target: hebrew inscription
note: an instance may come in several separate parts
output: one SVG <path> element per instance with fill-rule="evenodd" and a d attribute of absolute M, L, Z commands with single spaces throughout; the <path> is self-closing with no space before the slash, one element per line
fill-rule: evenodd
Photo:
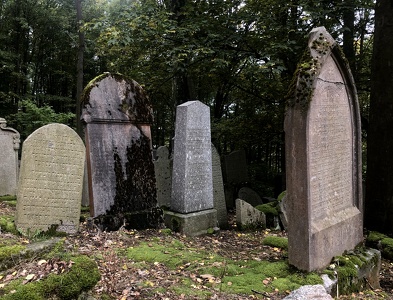
<path fill-rule="evenodd" d="M 82 141 L 72 129 L 62 124 L 51 124 L 40 128 L 31 134 L 26 140 L 23 147 L 17 207 L 17 227 L 25 232 L 39 230 L 43 231 L 47 230 L 53 225 L 58 226 L 58 231 L 75 232 L 78 226 L 80 213 L 85 157 L 85 149 Z"/>

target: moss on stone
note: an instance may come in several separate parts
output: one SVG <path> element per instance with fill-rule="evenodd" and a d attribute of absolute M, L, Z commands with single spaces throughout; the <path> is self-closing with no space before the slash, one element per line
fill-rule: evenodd
<path fill-rule="evenodd" d="M 14 219 L 14 217 L 12 216 L 2 215 L 4 216 L 0 216 L 0 230 L 3 231 L 11 233 L 15 235 L 18 235 L 18 232 L 15 226 Z"/>
<path fill-rule="evenodd" d="M 264 238 L 262 242 L 265 246 L 266 245 L 283 249 L 287 250 L 288 248 L 288 239 L 284 237 L 272 236 L 268 236 Z"/>
<path fill-rule="evenodd" d="M 265 215 L 269 215 L 278 216 L 279 211 L 277 208 L 277 202 L 272 202 L 268 203 L 256 206 L 255 208 L 260 211 L 264 213 Z"/>
<path fill-rule="evenodd" d="M 283 201 L 282 200 L 286 195 L 286 190 L 282 192 L 278 195 L 277 200 L 279 202 Z"/>

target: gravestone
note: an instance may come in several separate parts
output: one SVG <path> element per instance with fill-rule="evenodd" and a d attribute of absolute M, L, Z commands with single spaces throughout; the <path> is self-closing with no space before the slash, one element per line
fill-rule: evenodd
<path fill-rule="evenodd" d="M 263 204 L 263 200 L 262 199 L 257 192 L 252 189 L 248 187 L 243 187 L 239 190 L 238 194 L 238 198 L 239 198 L 245 201 L 255 207 L 256 206 Z"/>
<path fill-rule="evenodd" d="M 224 188 L 225 194 L 226 204 L 228 208 L 235 208 L 235 200 L 237 196 L 238 187 L 248 181 L 248 170 L 246 158 L 246 154 L 244 150 L 236 150 L 227 155 L 224 156 L 223 161 L 223 170 Z"/>
<path fill-rule="evenodd" d="M 115 230 L 121 227 L 139 229 L 153 227 L 159 227 L 162 222 L 162 212 L 157 206 L 156 186 L 152 153 L 150 125 L 153 120 L 153 113 L 149 99 L 139 84 L 118 74 L 105 73 L 88 84 L 84 91 L 82 99 L 83 103 L 82 118 L 84 125 L 87 159 L 87 167 L 90 204 L 90 213 L 104 229 Z"/>
<path fill-rule="evenodd" d="M 46 231 L 54 226 L 60 231 L 70 233 L 76 232 L 78 228 L 80 215 L 85 157 L 85 147 L 81 139 L 74 130 L 63 124 L 50 124 L 37 129 L 24 141 L 22 153 L 17 201 L 15 222 L 18 229 L 25 233 L 33 233 L 37 231 Z"/>
<path fill-rule="evenodd" d="M 210 111 L 209 107 L 198 101 L 189 101 L 178 106 L 176 113 L 176 123 L 174 149 L 172 182 L 171 211 L 166 212 L 165 219 L 166 225 L 170 228 L 188 235 L 198 235 L 206 232 L 206 230 L 217 226 L 217 214 L 214 208 L 213 197 L 212 167 L 211 144 L 210 117 Z"/>
<path fill-rule="evenodd" d="M 246 229 L 255 228 L 259 227 L 266 228 L 266 215 L 262 212 L 255 208 L 247 202 L 241 199 L 236 199 L 235 204 L 236 202 L 236 223 L 239 229 Z"/>
<path fill-rule="evenodd" d="M 213 191 L 213 197 L 214 207 L 217 211 L 217 218 L 218 224 L 221 229 L 227 229 L 229 225 L 228 224 L 228 220 L 226 204 L 225 197 L 223 181 L 221 165 L 220 157 L 218 151 L 212 143 L 211 147 L 212 149 L 212 169 Z"/>
<path fill-rule="evenodd" d="M 299 65 L 289 96 L 285 121 L 286 143 L 286 175 L 287 189 L 286 200 L 288 219 L 289 263 L 302 270 L 310 271 L 327 267 L 333 256 L 340 255 L 346 250 L 353 249 L 363 238 L 362 205 L 361 130 L 356 88 L 348 65 L 338 45 L 322 26 L 311 31 L 307 51 Z"/>
<path fill-rule="evenodd" d="M 158 205 L 161 207 L 165 207 L 170 208 L 171 190 L 171 179 L 172 181 L 171 172 L 171 161 L 169 157 L 169 149 L 165 146 L 160 146 L 156 151 L 156 159 L 154 162 L 155 172 L 156 176 L 157 196 Z"/>
<path fill-rule="evenodd" d="M 18 152 L 20 144 L 20 136 L 19 132 L 12 128 L 8 127 L 5 118 L 0 118 L 0 162 L 1 160 L 0 169 L 0 196 L 7 195 L 16 195 L 17 191 L 18 173 Z"/>

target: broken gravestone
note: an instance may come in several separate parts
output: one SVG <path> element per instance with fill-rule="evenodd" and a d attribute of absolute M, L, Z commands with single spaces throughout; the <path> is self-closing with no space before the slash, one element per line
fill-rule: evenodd
<path fill-rule="evenodd" d="M 288 219 L 289 263 L 302 270 L 311 271 L 326 267 L 334 256 L 342 254 L 346 250 L 354 249 L 363 239 L 361 137 L 360 116 L 355 85 L 348 65 L 337 43 L 322 26 L 311 31 L 307 51 L 299 65 L 289 96 L 285 121 L 286 143 L 286 173 L 287 193 L 286 200 Z"/>
<path fill-rule="evenodd" d="M 158 206 L 163 207 L 170 208 L 171 190 L 171 179 L 172 181 L 171 172 L 171 161 L 169 157 L 169 149 L 165 146 L 159 146 L 156 151 L 156 159 L 154 162 L 155 172 L 156 178 L 157 196 Z"/>
<path fill-rule="evenodd" d="M 18 192 L 17 197 L 16 217 L 15 221 L 17 229 L 26 234 L 52 229 L 73 234 L 78 229 L 81 205 L 85 156 L 85 147 L 81 139 L 74 130 L 63 124 L 50 124 L 42 127 L 33 132 L 25 141 L 23 145 Z"/>
<path fill-rule="evenodd" d="M 255 208 L 247 202 L 241 199 L 236 199 L 236 224 L 240 229 L 255 228 L 259 227 L 266 228 L 266 217 L 264 213 Z"/>
<path fill-rule="evenodd" d="M 105 73 L 88 84 L 84 91 L 83 98 L 82 118 L 84 125 L 87 156 L 87 169 L 91 214 L 104 229 L 115 230 L 123 226 L 136 229 L 160 227 L 162 221 L 162 211 L 157 206 L 156 186 L 151 141 L 150 125 L 153 120 L 153 114 L 150 102 L 142 87 L 136 82 L 117 74 Z"/>

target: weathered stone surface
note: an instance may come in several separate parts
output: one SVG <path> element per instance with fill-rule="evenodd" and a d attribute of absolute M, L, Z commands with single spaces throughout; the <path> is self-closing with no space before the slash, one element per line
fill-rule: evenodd
<path fill-rule="evenodd" d="M 12 128 L 8 127 L 4 118 L 0 118 L 0 185 L 0 196 L 5 195 L 16 195 L 17 191 L 18 171 L 18 152 L 20 144 L 20 136 L 19 132 Z"/>
<path fill-rule="evenodd" d="M 171 167 L 171 161 L 169 157 L 169 149 L 165 146 L 161 146 L 157 149 L 156 154 L 157 157 L 154 163 L 156 179 L 157 195 L 158 204 L 161 208 L 163 206 L 169 208 L 171 200 L 171 189 L 172 179 L 171 172 L 172 174 Z"/>
<path fill-rule="evenodd" d="M 208 106 L 198 101 L 189 101 L 177 107 L 173 165 L 171 210 L 176 212 L 187 213 L 213 209 L 213 192 L 211 146 L 210 117 L 210 110 Z"/>
<path fill-rule="evenodd" d="M 197 236 L 207 234 L 209 229 L 215 228 L 217 224 L 217 211 L 214 209 L 207 210 L 185 214 L 168 211 L 165 212 L 165 223 L 167 227 L 176 232 L 189 236 Z"/>
<path fill-rule="evenodd" d="M 46 231 L 53 226 L 58 226 L 56 230 L 71 233 L 76 232 L 79 224 L 85 157 L 85 147 L 82 141 L 75 131 L 63 124 L 49 124 L 36 130 L 25 140 L 23 147 L 17 201 L 17 210 L 15 222 L 18 229 L 24 232 Z"/>
<path fill-rule="evenodd" d="M 319 269 L 328 265 L 332 257 L 354 248 L 363 238 L 362 206 L 361 153 L 360 117 L 356 91 L 351 73 L 336 43 L 323 27 L 313 29 L 310 35 L 308 53 L 300 64 L 289 98 L 285 121 L 286 141 L 286 168 L 289 251 L 289 262 L 300 269 L 309 271 Z"/>
<path fill-rule="evenodd" d="M 252 189 L 248 187 L 243 187 L 239 190 L 238 194 L 238 198 L 239 198 L 247 202 L 253 206 L 255 207 L 256 206 L 263 204 L 263 202 L 259 194 Z"/>
<path fill-rule="evenodd" d="M 296 290 L 291 292 L 291 293 L 283 299 L 288 300 L 316 300 L 314 299 L 323 300 L 333 300 L 332 296 L 327 293 L 323 286 L 324 285 L 305 285 Z"/>
<path fill-rule="evenodd" d="M 218 224 L 221 229 L 225 229 L 228 228 L 228 219 L 225 198 L 223 180 L 221 167 L 221 163 L 219 153 L 212 143 L 212 167 L 213 189 L 213 193 L 214 207 L 217 211 L 217 218 Z"/>
<path fill-rule="evenodd" d="M 138 228 L 159 227 L 162 221 L 162 212 L 157 207 L 157 201 L 156 186 L 152 154 L 150 125 L 153 119 L 152 109 L 149 99 L 139 84 L 120 75 L 106 73 L 89 83 L 84 92 L 83 101 L 82 119 L 85 124 L 85 137 L 86 143 L 88 179 L 91 215 L 97 219 L 105 229 L 114 230 L 124 225 L 128 228 Z"/>
<path fill-rule="evenodd" d="M 255 227 L 259 227 L 266 228 L 266 217 L 264 213 L 258 210 L 252 206 L 252 205 L 241 199 L 236 199 L 236 222 L 238 227 L 240 228 Z"/>

